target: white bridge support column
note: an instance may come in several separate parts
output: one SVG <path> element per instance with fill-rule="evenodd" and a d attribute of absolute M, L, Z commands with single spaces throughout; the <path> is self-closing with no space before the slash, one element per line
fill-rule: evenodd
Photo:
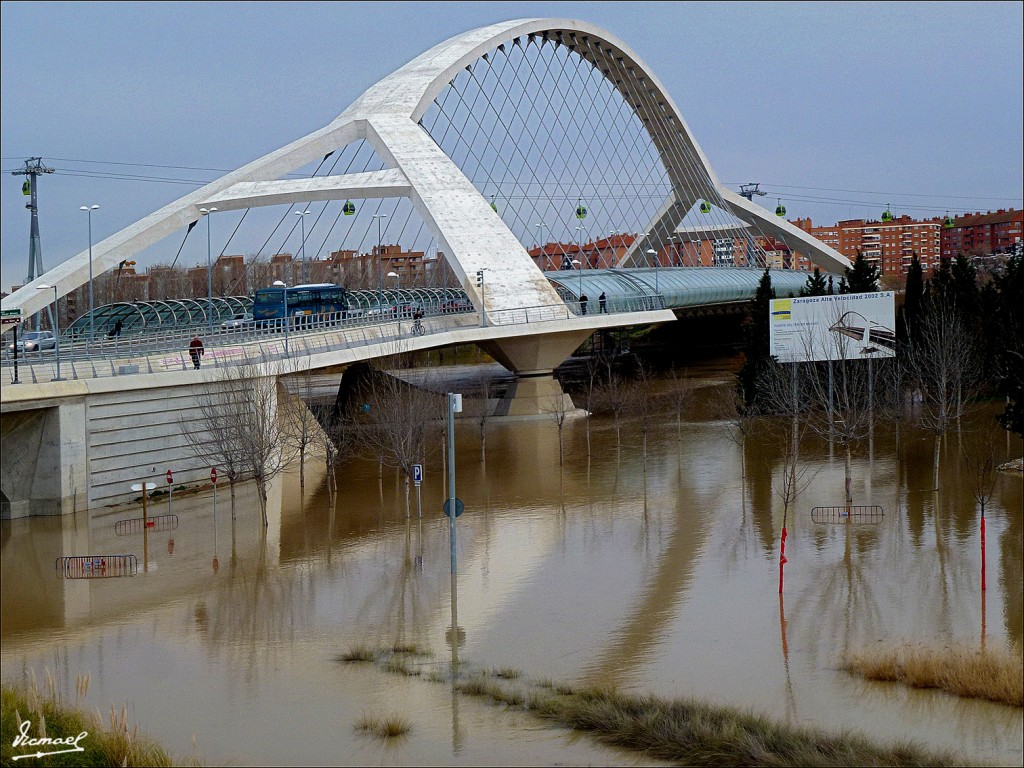
<path fill-rule="evenodd" d="M 553 376 L 553 370 L 568 357 L 592 334 L 592 328 L 565 332 L 481 342 L 479 346 L 505 367 L 517 375 L 496 415 L 508 417 L 545 417 L 553 411 L 563 409 L 569 412 L 576 410 L 569 395 L 563 392 L 559 383 Z"/>

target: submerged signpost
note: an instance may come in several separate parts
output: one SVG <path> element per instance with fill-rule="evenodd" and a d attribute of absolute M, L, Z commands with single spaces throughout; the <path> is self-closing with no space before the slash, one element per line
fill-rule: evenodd
<path fill-rule="evenodd" d="M 148 539 L 149 525 L 147 509 L 147 500 L 148 492 L 156 488 L 156 484 L 151 482 L 146 482 L 139 484 L 133 484 L 130 490 L 142 493 L 143 523 L 143 537 L 144 551 L 143 566 L 144 572 L 148 572 Z"/>

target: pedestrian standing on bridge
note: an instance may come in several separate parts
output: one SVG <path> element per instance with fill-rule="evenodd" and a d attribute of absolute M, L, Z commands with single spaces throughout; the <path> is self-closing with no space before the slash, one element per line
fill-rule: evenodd
<path fill-rule="evenodd" d="M 579 301 L 582 315 L 587 315 L 587 310 L 588 298 L 586 294 L 582 293 L 580 296 Z"/>
<path fill-rule="evenodd" d="M 603 290 L 599 297 L 599 309 L 600 313 L 607 313 L 607 299 L 606 295 Z"/>
<path fill-rule="evenodd" d="M 189 353 L 196 370 L 200 369 L 200 360 L 204 353 L 204 346 L 197 333 L 189 344 Z"/>

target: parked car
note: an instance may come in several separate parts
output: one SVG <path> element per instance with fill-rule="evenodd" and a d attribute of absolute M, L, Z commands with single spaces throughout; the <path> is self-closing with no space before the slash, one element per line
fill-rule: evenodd
<path fill-rule="evenodd" d="M 368 307 L 365 313 L 366 317 L 371 320 L 390 319 L 394 317 L 397 311 L 394 305 L 388 302 L 382 304 L 375 302 Z"/>
<path fill-rule="evenodd" d="M 20 354 L 45 350 L 54 349 L 56 345 L 56 339 L 52 331 L 28 331 L 20 334 L 17 341 L 17 352 Z M 7 350 L 9 355 L 15 353 L 15 342 L 12 342 L 7 345 Z"/>
<path fill-rule="evenodd" d="M 255 327 L 255 321 L 252 313 L 241 313 L 228 320 L 223 321 L 220 326 L 222 331 L 241 331 L 251 329 Z"/>
<path fill-rule="evenodd" d="M 452 299 L 441 304 L 441 312 L 447 314 L 463 312 L 469 312 L 475 310 L 472 304 L 468 299 L 462 298 Z"/>
<path fill-rule="evenodd" d="M 398 304 L 398 313 L 400 317 L 407 318 L 414 317 L 418 312 L 421 316 L 426 313 L 422 304 L 422 303 L 416 300 L 408 300 Z"/>

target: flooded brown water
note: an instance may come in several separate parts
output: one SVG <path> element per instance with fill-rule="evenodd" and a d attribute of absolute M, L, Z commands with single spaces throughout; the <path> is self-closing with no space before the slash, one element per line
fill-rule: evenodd
<path fill-rule="evenodd" d="M 1001 474 L 987 512 L 987 594 L 980 591 L 979 518 L 959 449 L 994 442 L 999 461 L 1022 455 L 1021 441 L 991 426 L 991 408 L 945 442 L 941 491 L 931 493 L 931 438 L 904 431 L 897 459 L 894 432 L 882 424 L 854 458 L 854 501 L 885 508 L 880 524 L 815 525 L 809 510 L 843 502 L 843 458 L 810 441 L 801 448 L 813 475 L 788 524 L 784 602 L 777 591 L 782 505 L 773 488 L 782 460 L 776 437 L 755 432 L 741 449 L 723 422 L 664 419 L 650 437 L 645 473 L 637 430 L 624 426 L 619 449 L 611 420 L 593 418 L 589 461 L 584 420 L 565 429 L 565 466 L 559 472 L 557 431 L 552 421 L 490 423 L 484 464 L 472 423 L 459 424 L 457 480 L 467 511 L 458 521 L 458 622 L 466 637 L 458 657 L 477 666 L 518 668 L 526 678 L 615 685 L 624 690 L 734 705 L 787 722 L 958 751 L 969 762 L 1022 764 L 1021 710 L 860 680 L 836 668 L 844 650 L 881 641 L 960 641 L 991 646 L 1022 642 L 1022 481 L 1019 474 Z M 372 463 L 352 462 L 338 471 L 339 497 L 331 509 L 322 468 L 308 468 L 304 499 L 295 472 L 278 480 L 271 497 L 271 526 L 263 539 L 252 487 L 242 487 L 234 525 L 224 490 L 219 493 L 216 528 L 210 494 L 173 500 L 178 529 L 149 535 L 149 571 L 129 580 L 63 581 L 54 577 L 55 557 L 128 551 L 143 559 L 141 536 L 116 537 L 113 523 L 140 515 L 138 510 L 99 510 L 73 517 L 2 523 L 2 676 L 10 682 L 54 672 L 72 700 L 77 673 L 90 675 L 90 706 L 126 705 L 145 731 L 182 759 L 196 753 L 206 764 L 275 764 L 632 765 L 647 762 L 473 699 L 454 697 L 448 686 L 334 661 L 353 646 L 413 643 L 432 651 L 442 666 L 452 653 L 445 637 L 451 620 L 448 525 L 440 467 L 426 466 L 422 523 L 406 514 L 404 485 Z M 353 730 L 360 716 L 402 714 L 413 726 L 407 738 L 386 746 Z"/>

